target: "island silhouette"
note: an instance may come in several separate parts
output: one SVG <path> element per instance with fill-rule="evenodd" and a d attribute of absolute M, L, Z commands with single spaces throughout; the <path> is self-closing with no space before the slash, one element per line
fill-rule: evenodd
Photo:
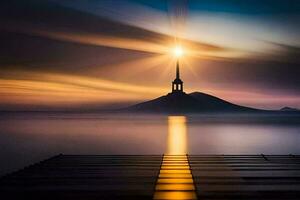
<path fill-rule="evenodd" d="M 259 114 L 266 113 L 272 113 L 281 114 L 279 113 L 300 114 L 299 110 L 293 108 L 285 107 L 279 110 L 265 110 L 243 106 L 235 104 L 214 96 L 201 92 L 193 92 L 188 94 L 184 92 L 183 87 L 183 82 L 180 77 L 179 61 L 177 59 L 176 66 L 176 77 L 172 83 L 172 87 L 171 92 L 166 95 L 159 97 L 155 99 L 133 105 L 124 109 L 125 111 L 134 112 L 160 113 L 255 113 Z"/>

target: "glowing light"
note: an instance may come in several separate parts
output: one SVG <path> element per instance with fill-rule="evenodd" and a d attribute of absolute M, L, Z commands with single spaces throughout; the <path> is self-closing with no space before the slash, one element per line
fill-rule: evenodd
<path fill-rule="evenodd" d="M 158 179 L 156 184 L 155 191 L 153 199 L 176 199 L 180 200 L 187 199 L 197 199 L 195 188 L 187 154 L 187 140 L 186 117 L 184 116 L 168 116 L 168 127 L 169 127 L 167 144 L 168 148 L 166 153 L 163 157 L 163 159 Z"/>
<path fill-rule="evenodd" d="M 175 56 L 175 57 L 179 58 L 180 57 L 183 55 L 183 51 L 182 47 L 178 46 L 176 46 L 173 50 L 173 52 Z"/>
<path fill-rule="evenodd" d="M 187 152 L 187 143 L 186 118 L 183 116 L 170 116 L 168 119 L 168 124 L 169 128 L 168 133 L 168 140 L 167 149 L 168 147 L 166 154 L 169 155 L 185 155 Z"/>

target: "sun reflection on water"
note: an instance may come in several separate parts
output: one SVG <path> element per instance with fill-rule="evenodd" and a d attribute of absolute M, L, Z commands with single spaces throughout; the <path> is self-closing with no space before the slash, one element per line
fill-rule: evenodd
<path fill-rule="evenodd" d="M 186 117 L 184 116 L 169 116 L 168 119 L 168 132 L 167 145 L 167 149 L 166 154 L 169 155 L 183 155 L 187 154 L 187 134 L 186 121 Z"/>
<path fill-rule="evenodd" d="M 189 199 L 197 199 L 197 196 L 195 192 L 195 188 L 187 154 L 187 139 L 186 116 L 168 116 L 168 129 L 167 148 L 166 153 L 163 157 L 163 159 L 158 179 L 156 185 L 155 191 L 153 199 L 176 199 L 180 200 Z"/>

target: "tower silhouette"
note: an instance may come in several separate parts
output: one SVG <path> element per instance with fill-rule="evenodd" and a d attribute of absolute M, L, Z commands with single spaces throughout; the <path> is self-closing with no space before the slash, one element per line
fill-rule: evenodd
<path fill-rule="evenodd" d="M 183 82 L 180 78 L 179 63 L 179 62 L 177 59 L 176 66 L 176 77 L 172 83 L 172 93 L 177 92 L 182 93 L 183 91 Z"/>

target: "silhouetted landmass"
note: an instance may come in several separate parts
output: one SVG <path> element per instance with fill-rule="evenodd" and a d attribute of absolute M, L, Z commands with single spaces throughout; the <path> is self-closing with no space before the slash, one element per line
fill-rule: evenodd
<path fill-rule="evenodd" d="M 280 109 L 280 111 L 293 112 L 297 112 L 298 111 L 299 113 L 299 109 L 288 107 L 284 107 Z"/>
<path fill-rule="evenodd" d="M 141 112 L 167 113 L 222 113 L 227 112 L 225 113 L 247 112 L 258 112 L 263 110 L 256 109 L 237 105 L 207 94 L 199 92 L 195 92 L 188 94 L 181 92 L 173 92 L 164 96 L 145 102 L 134 105 L 126 109 L 126 110 L 130 111 Z"/>

